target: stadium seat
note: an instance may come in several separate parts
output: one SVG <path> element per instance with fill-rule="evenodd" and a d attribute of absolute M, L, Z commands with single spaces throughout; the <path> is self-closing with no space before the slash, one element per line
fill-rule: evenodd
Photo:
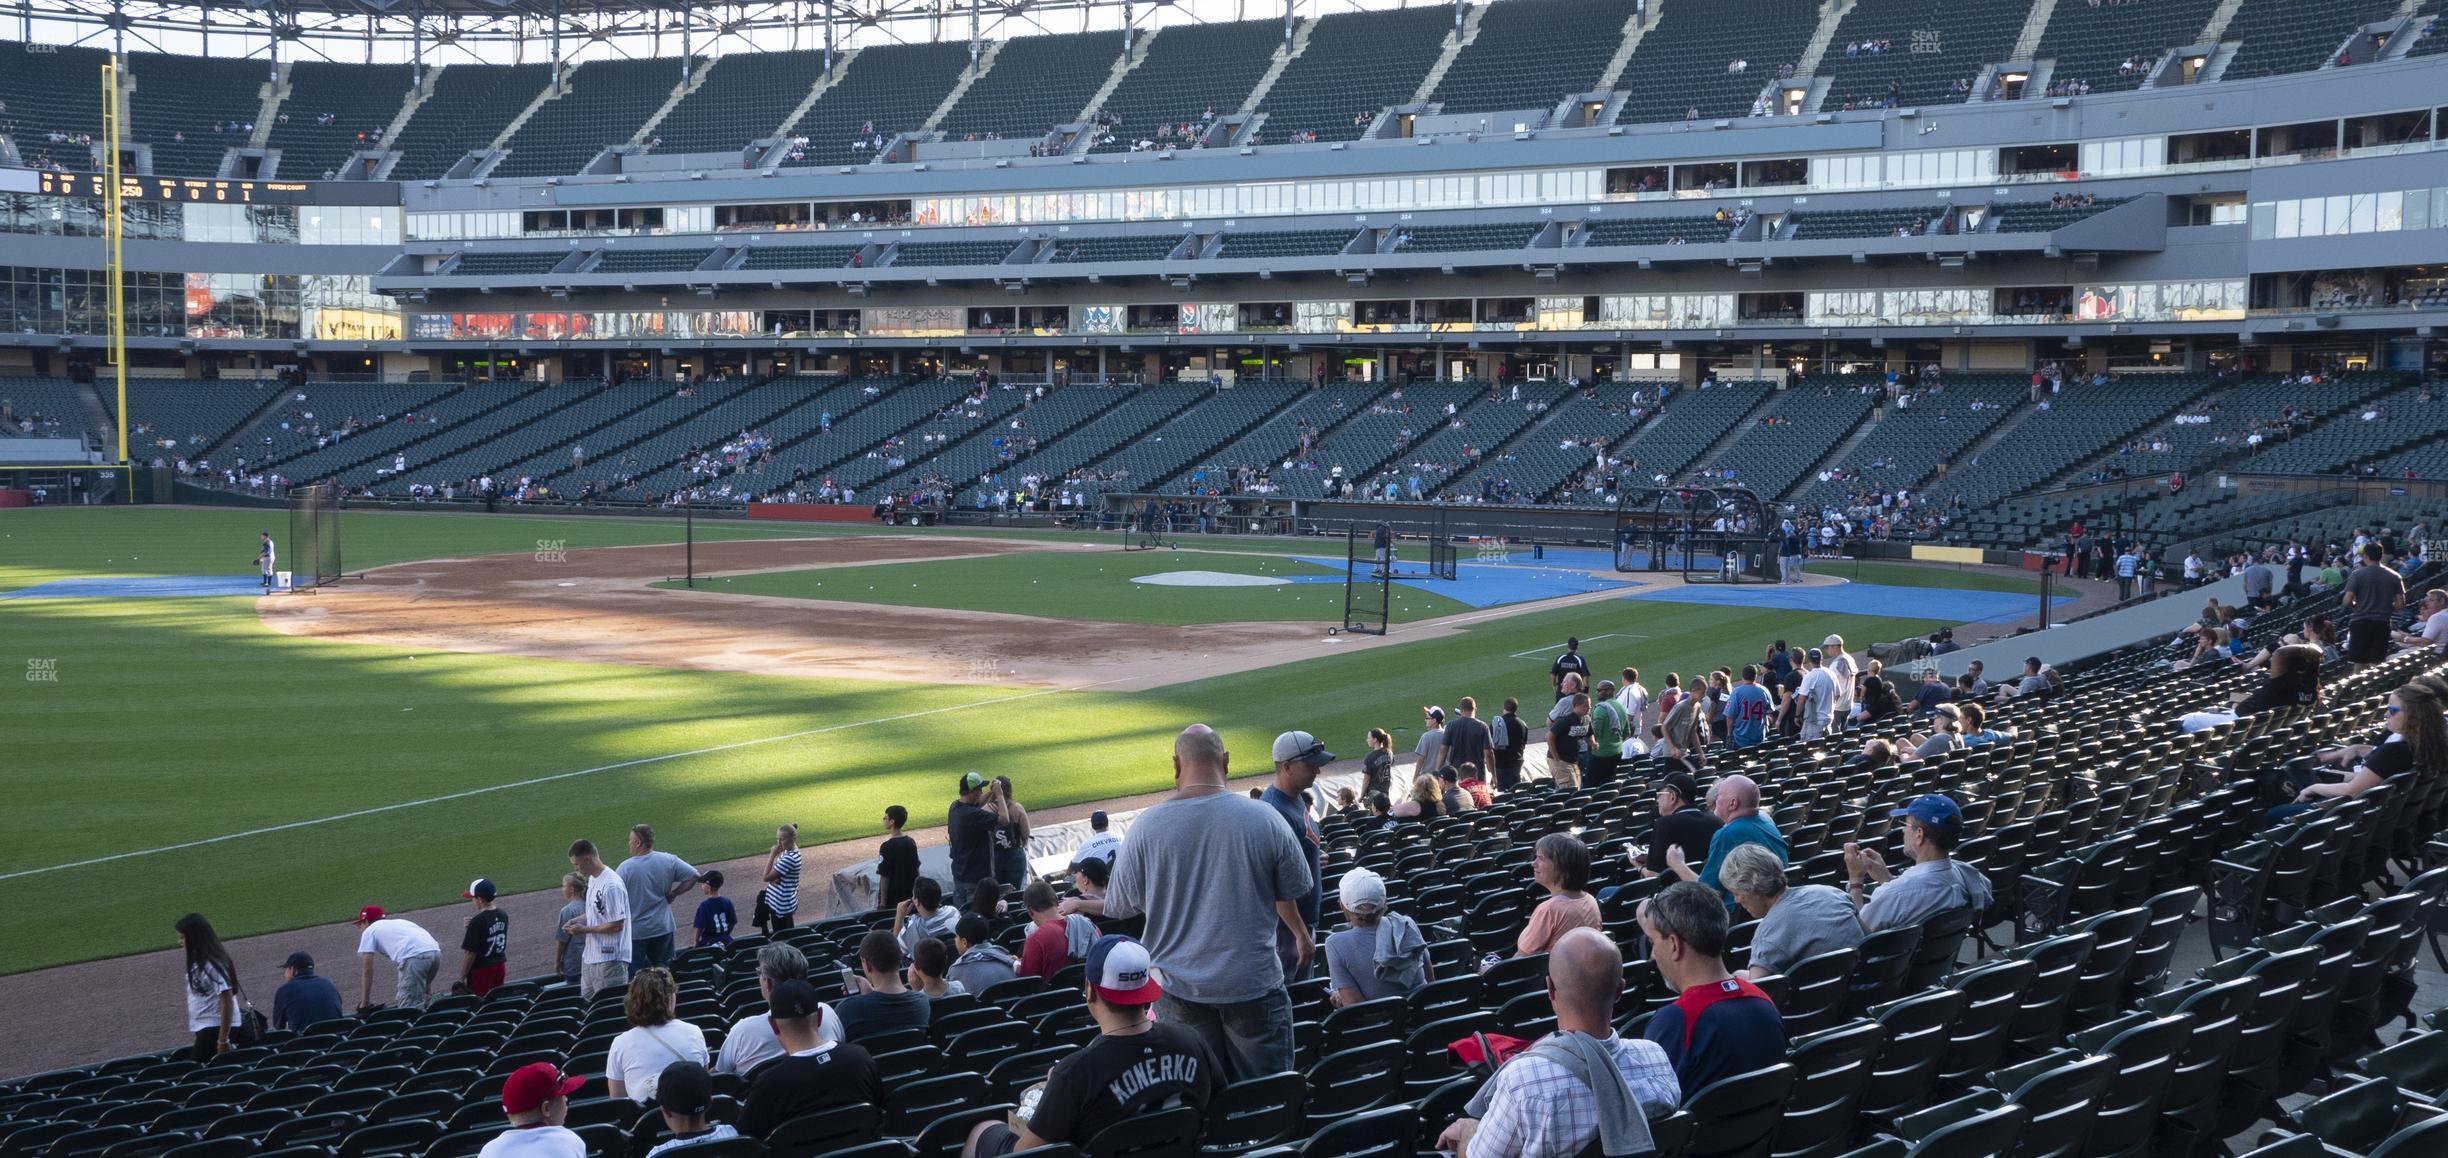
<path fill-rule="evenodd" d="M 1767 1147 L 1778 1130 L 1786 1100 L 1799 1075 L 1797 1067 L 1786 1062 L 1723 1078 L 1685 1096 L 1683 1109 L 1693 1117 L 1691 1141 L 1683 1152 L 1693 1158 L 1721 1158 L 1725 1156 L 1754 1154 Z"/>
<path fill-rule="evenodd" d="M 765 1138 L 767 1152 L 781 1158 L 808 1158 L 863 1146 L 877 1140 L 884 1119 L 876 1107 L 863 1105 L 851 1105 L 824 1110 L 791 1119 L 775 1127 Z"/>

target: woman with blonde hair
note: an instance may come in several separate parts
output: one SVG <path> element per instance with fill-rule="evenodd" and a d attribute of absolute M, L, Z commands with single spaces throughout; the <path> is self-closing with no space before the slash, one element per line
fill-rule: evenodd
<path fill-rule="evenodd" d="M 1410 820 L 1428 820 L 1446 815 L 1443 805 L 1443 789 L 1441 781 L 1433 775 L 1423 775 L 1415 778 L 1410 796 L 1394 805 L 1391 815 L 1397 819 Z"/>
<path fill-rule="evenodd" d="M 676 983 L 668 968 L 652 967 L 637 973 L 630 982 L 623 1006 L 631 1028 L 612 1040 L 604 1064 L 608 1094 L 644 1105 L 653 1101 L 661 1073 L 674 1062 L 708 1063 L 708 1051 L 703 1030 L 676 1017 Z"/>
<path fill-rule="evenodd" d="M 1908 736 L 1908 740 L 1917 759 L 1928 759 L 1965 748 L 1961 707 L 1951 702 L 1940 702 L 1935 708 L 1931 721 L 1932 729 L 1929 734 Z"/>
<path fill-rule="evenodd" d="M 792 927 L 795 920 L 802 860 L 797 844 L 798 825 L 794 823 L 780 826 L 763 875 L 765 887 L 760 894 L 755 920 L 761 930 L 769 934 Z"/>

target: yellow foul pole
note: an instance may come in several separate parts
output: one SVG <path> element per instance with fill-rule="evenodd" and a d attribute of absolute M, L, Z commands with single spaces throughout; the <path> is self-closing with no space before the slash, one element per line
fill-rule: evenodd
<path fill-rule="evenodd" d="M 129 464 L 127 385 L 123 247 L 124 230 L 120 141 L 119 58 L 114 52 L 101 66 L 103 124 L 105 149 L 105 224 L 107 252 L 108 358 L 115 377 L 118 444 L 118 461 L 124 466 Z"/>

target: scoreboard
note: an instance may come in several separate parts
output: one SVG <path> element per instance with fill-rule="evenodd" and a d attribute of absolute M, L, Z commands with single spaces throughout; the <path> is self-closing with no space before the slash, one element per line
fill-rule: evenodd
<path fill-rule="evenodd" d="M 311 183 L 175 177 L 125 174 L 119 179 L 123 199 L 199 203 L 301 205 L 316 203 L 315 189 Z M 100 174 L 45 171 L 38 174 L 38 192 L 49 195 L 103 198 L 107 197 L 107 178 Z"/>
<path fill-rule="evenodd" d="M 399 185 L 385 181 L 310 181 L 247 180 L 123 174 L 120 179 L 121 197 L 126 200 L 205 204 L 300 206 L 399 206 Z M 36 191 L 43 195 L 103 199 L 107 197 L 107 180 L 102 174 L 41 171 L 36 174 Z"/>

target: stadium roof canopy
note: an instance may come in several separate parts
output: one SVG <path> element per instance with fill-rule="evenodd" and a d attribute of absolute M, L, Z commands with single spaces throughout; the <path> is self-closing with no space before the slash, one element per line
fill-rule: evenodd
<path fill-rule="evenodd" d="M 589 59 L 817 48 L 830 39 L 837 45 L 981 39 L 1120 28 L 1144 29 L 1191 23 L 1312 17 L 1357 10 L 1448 5 L 1440 0 L 732 0 L 35 0 L 0 0 L 0 36 L 28 41 L 197 55 L 353 62 L 422 60 L 432 64 Z"/>

